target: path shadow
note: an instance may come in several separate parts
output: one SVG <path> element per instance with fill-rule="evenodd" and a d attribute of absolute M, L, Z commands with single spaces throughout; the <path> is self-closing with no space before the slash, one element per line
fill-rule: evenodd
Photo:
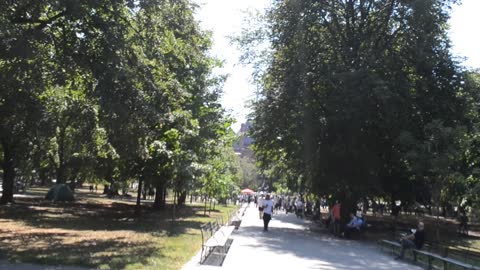
<path fill-rule="evenodd" d="M 235 239 L 243 248 L 260 250 L 265 248 L 268 253 L 272 253 L 281 256 L 277 258 L 287 258 L 286 255 L 306 261 L 314 269 L 351 269 L 355 270 L 374 269 L 386 270 L 395 269 L 419 269 L 414 266 L 395 261 L 391 258 L 379 252 L 376 246 L 355 241 L 338 238 L 325 234 L 319 234 L 308 230 L 307 222 L 302 220 L 297 219 L 292 215 L 279 214 L 274 216 L 269 232 L 263 232 L 261 225 L 261 221 L 254 225 L 250 224 L 245 226 L 241 226 L 239 231 L 235 234 Z"/>

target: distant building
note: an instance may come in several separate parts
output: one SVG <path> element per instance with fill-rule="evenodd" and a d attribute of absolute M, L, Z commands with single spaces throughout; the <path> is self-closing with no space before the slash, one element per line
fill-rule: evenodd
<path fill-rule="evenodd" d="M 252 159 L 254 158 L 254 155 L 252 150 L 250 147 L 253 143 L 254 142 L 253 138 L 249 137 L 248 133 L 252 126 L 251 122 L 247 121 L 246 123 L 242 123 L 241 126 L 240 130 L 237 134 L 238 138 L 238 140 L 234 145 L 234 150 L 236 153 L 238 155 Z"/>
<path fill-rule="evenodd" d="M 247 123 L 242 123 L 241 126 L 239 133 L 245 133 L 249 131 L 252 125 L 250 121 L 245 122 Z"/>

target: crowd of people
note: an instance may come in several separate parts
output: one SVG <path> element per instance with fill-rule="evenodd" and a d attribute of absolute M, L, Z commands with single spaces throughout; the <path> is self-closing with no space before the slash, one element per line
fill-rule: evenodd
<path fill-rule="evenodd" d="M 299 195 L 295 196 L 283 195 L 274 195 L 263 193 L 257 194 L 252 194 L 242 195 L 240 201 L 249 203 L 253 202 L 254 206 L 258 209 L 259 217 L 264 223 L 264 231 L 268 231 L 268 225 L 273 215 L 281 212 L 294 214 L 298 218 L 303 218 L 308 215 L 314 220 L 321 220 L 330 231 L 333 234 L 340 237 L 350 238 L 355 234 L 359 234 L 367 228 L 367 221 L 362 211 L 350 212 L 347 219 L 343 218 L 342 205 L 338 200 L 328 206 L 326 199 L 319 199 L 315 201 L 306 200 L 303 196 Z M 402 240 L 402 248 L 407 249 L 412 247 L 411 243 L 412 239 L 417 239 L 414 246 L 421 246 L 424 240 L 417 240 L 422 237 L 417 234 L 416 238 L 408 237 Z M 329 213 L 323 220 L 321 211 Z M 423 224 L 416 231 L 423 232 Z"/>
<path fill-rule="evenodd" d="M 255 208 L 257 208 L 259 212 L 259 219 L 263 219 L 264 223 L 264 231 L 268 231 L 268 224 L 271 219 L 272 215 L 281 212 L 290 213 L 294 213 L 299 218 L 304 218 L 306 214 L 313 213 L 313 204 L 307 201 L 306 202 L 302 196 L 298 196 L 273 195 L 265 193 L 260 193 L 256 194 L 243 194 L 238 197 L 240 202 L 244 202 L 249 204 L 253 202 Z"/>
<path fill-rule="evenodd" d="M 322 220 L 326 226 L 334 235 L 342 237 L 349 238 L 354 234 L 359 233 L 367 226 L 366 220 L 360 211 L 356 213 L 350 213 L 348 221 L 342 220 L 341 205 L 338 200 L 332 205 L 328 205 L 326 199 L 320 199 L 313 201 L 306 199 L 300 195 L 295 196 L 285 195 L 274 195 L 263 193 L 257 193 L 255 194 L 244 194 L 239 198 L 241 202 L 253 203 L 259 212 L 259 219 L 264 220 L 264 231 L 268 231 L 268 224 L 271 219 L 272 215 L 280 212 L 295 214 L 296 217 L 302 219 L 308 216 L 315 220 Z M 327 217 L 322 219 L 321 210 L 329 213 Z"/>
<path fill-rule="evenodd" d="M 273 204 L 273 213 L 277 213 L 283 210 L 286 214 L 290 213 L 294 213 L 299 218 L 304 218 L 305 215 L 312 214 L 314 210 L 313 209 L 314 204 L 308 201 L 306 201 L 300 196 L 289 196 L 279 195 L 261 194 L 256 195 L 252 195 L 252 199 L 247 199 L 246 201 L 249 202 L 253 200 L 255 207 L 257 207 L 261 213 L 263 209 L 263 205 L 268 195 Z M 259 214 L 261 219 L 262 214 Z"/>
<path fill-rule="evenodd" d="M 307 214 L 314 219 L 318 217 L 323 221 L 327 228 L 335 235 L 340 237 L 349 238 L 354 234 L 360 234 L 367 226 L 367 221 L 362 211 L 350 212 L 347 220 L 342 216 L 345 214 L 342 210 L 342 205 L 337 199 L 332 205 L 327 205 L 326 200 L 322 199 L 313 202 L 305 199 L 301 196 L 274 195 L 259 193 L 261 194 L 242 195 L 241 201 L 249 203 L 253 203 L 259 212 L 259 219 L 263 220 L 263 231 L 268 233 L 268 227 L 273 214 L 277 214 L 281 211 L 288 215 L 290 213 L 294 213 L 297 218 L 304 218 Z M 411 249 L 421 249 L 425 241 L 424 222 L 419 222 L 417 228 L 413 230 L 411 234 L 406 235 L 399 240 L 401 247 L 400 255 L 395 259 L 403 259 L 406 250 Z M 321 219 L 322 216 L 321 211 L 328 212 L 325 219 Z"/>

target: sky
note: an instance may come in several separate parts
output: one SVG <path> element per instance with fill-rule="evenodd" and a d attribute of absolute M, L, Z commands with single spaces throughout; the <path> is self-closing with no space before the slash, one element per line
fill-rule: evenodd
<path fill-rule="evenodd" d="M 251 68 L 239 64 L 240 53 L 234 44 L 230 44 L 229 36 L 240 34 L 246 10 L 264 10 L 271 0 L 194 0 L 200 7 L 196 14 L 196 18 L 200 21 L 202 28 L 213 32 L 214 44 L 211 51 L 212 55 L 224 61 L 224 67 L 215 71 L 220 73 L 229 75 L 224 86 L 224 92 L 221 102 L 229 114 L 237 120 L 233 127 L 234 131 L 238 131 L 241 123 L 245 122 L 249 111 L 246 105 L 250 99 L 254 97 L 255 87 L 251 81 Z M 452 54 L 462 60 L 464 66 L 471 68 L 480 68 L 480 17 L 478 13 L 480 9 L 480 0 L 462 0 L 462 4 L 454 6 L 451 15 L 449 35 L 452 42 Z"/>

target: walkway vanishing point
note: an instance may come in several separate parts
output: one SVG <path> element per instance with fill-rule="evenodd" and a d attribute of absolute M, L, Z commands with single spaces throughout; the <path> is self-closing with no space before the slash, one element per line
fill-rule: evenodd
<path fill-rule="evenodd" d="M 263 232 L 263 221 L 259 219 L 258 211 L 252 204 L 247 209 L 240 228 L 232 234 L 233 243 L 221 267 L 203 265 L 199 264 L 199 254 L 191 259 L 182 269 L 182 270 L 267 269 L 284 270 L 319 269 L 332 270 L 336 269 L 349 270 L 419 270 L 423 268 L 401 261 L 395 261 L 392 256 L 380 251 L 378 246 L 357 241 L 341 239 L 328 234 L 324 234 L 310 231 L 308 221 L 296 218 L 294 214 L 281 213 L 273 216 L 269 226 L 269 232 Z"/>

